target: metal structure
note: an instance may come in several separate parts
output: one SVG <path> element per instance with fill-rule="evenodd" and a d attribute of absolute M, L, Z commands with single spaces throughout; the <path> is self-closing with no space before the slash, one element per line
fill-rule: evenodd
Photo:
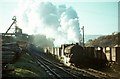
<path fill-rule="evenodd" d="M 11 42 L 12 40 L 12 43 L 14 38 L 14 42 L 18 41 L 26 41 L 27 43 L 28 35 L 29 34 L 22 33 L 22 29 L 18 27 L 16 23 L 17 21 L 16 17 L 15 15 L 12 19 L 13 21 L 11 25 L 9 27 L 5 33 L 2 33 L 3 42 Z M 12 27 L 14 24 L 15 26 L 15 27 L 14 30 L 15 28 L 14 33 L 8 33 Z M 14 36 L 14 37 L 13 38 L 13 36 Z M 9 40 L 8 41 L 8 39 L 9 39 Z M 15 41 L 15 40 L 16 40 L 17 41 Z"/>
<path fill-rule="evenodd" d="M 12 23 L 5 33 L 3 33 L 4 37 L 6 35 L 15 35 L 16 36 L 18 34 L 22 34 L 22 29 L 19 28 L 16 23 L 17 22 L 16 17 L 15 15 L 12 19 L 14 21 Z M 8 33 L 8 32 L 14 24 L 15 26 L 15 33 Z"/>
<path fill-rule="evenodd" d="M 16 17 L 15 15 L 12 19 L 13 21 L 9 28 L 7 30 L 5 34 L 9 33 L 8 32 L 11 28 L 13 24 L 16 24 L 17 20 L 16 22 Z"/>

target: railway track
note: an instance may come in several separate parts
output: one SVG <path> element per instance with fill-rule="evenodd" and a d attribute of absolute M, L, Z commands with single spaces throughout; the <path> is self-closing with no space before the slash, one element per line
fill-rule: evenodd
<path fill-rule="evenodd" d="M 80 79 L 78 77 L 66 71 L 62 68 L 55 65 L 51 63 L 44 61 L 43 63 L 45 67 L 46 67 L 55 75 L 57 79 L 69 78 L 76 79 Z"/>
<path fill-rule="evenodd" d="M 75 79 L 82 79 L 80 77 L 76 76 L 73 74 L 69 73 L 69 72 L 64 70 L 63 68 L 58 66 L 51 62 L 47 60 L 42 57 L 37 53 L 31 50 L 29 50 L 31 56 L 35 58 L 33 59 L 36 59 L 38 64 L 43 68 L 44 68 L 45 71 L 49 74 L 51 79 L 64 79 L 68 78 Z"/>
<path fill-rule="evenodd" d="M 90 68 L 86 69 L 82 69 L 75 67 L 70 67 L 72 66 L 68 67 L 65 67 L 66 71 L 68 71 L 74 74 L 75 75 L 79 75 L 77 76 L 81 75 L 84 76 L 88 78 L 88 77 L 92 79 L 119 79 L 117 78 L 116 78 L 103 72 Z M 60 66 L 62 65 L 57 64 Z M 63 66 L 63 68 L 64 68 L 64 67 Z M 72 70 L 72 71 L 71 72 L 71 70 Z"/>
<path fill-rule="evenodd" d="M 66 67 L 66 66 L 54 63 L 52 63 L 48 60 L 42 57 L 40 57 L 51 64 L 57 65 L 56 66 L 61 68 L 68 73 L 70 73 L 79 78 L 80 77 L 87 79 L 97 79 L 95 78 L 100 79 L 117 79 L 113 77 L 112 76 L 97 70 L 89 68 L 87 69 L 81 69 L 74 67 L 75 68 L 71 67 L 73 68 L 69 67 Z"/>
<path fill-rule="evenodd" d="M 113 77 L 107 74 L 100 71 L 98 71 L 90 68 L 85 70 L 88 71 L 90 73 L 95 74 L 96 77 L 101 78 L 110 78 L 108 79 L 112 78 L 113 79 Z"/>
<path fill-rule="evenodd" d="M 75 70 L 77 73 L 90 76 L 91 78 L 98 79 L 118 79 L 114 77 L 103 72 L 93 69 L 90 68 L 86 69 L 81 69 L 74 67 L 73 70 Z"/>
<path fill-rule="evenodd" d="M 62 68 L 63 70 L 68 72 L 78 77 L 84 77 L 82 78 L 89 79 L 118 79 L 114 77 L 105 73 L 91 68 L 85 69 L 76 68 L 76 67 L 73 68 L 62 65 L 54 63 L 55 65 Z M 51 61 L 45 59 L 45 60 L 49 62 Z M 43 60 L 44 58 L 42 56 Z M 81 76 L 81 75 L 82 75 L 83 76 Z"/>

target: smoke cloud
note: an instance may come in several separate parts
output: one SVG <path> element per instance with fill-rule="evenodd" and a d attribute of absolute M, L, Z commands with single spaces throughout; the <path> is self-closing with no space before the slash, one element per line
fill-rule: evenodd
<path fill-rule="evenodd" d="M 30 42 L 31 42 L 36 45 L 40 47 L 53 47 L 55 45 L 53 43 L 54 39 L 52 39 L 48 38 L 50 39 L 46 38 L 46 36 L 38 34 L 35 35 L 30 35 L 30 39 L 31 37 Z"/>
<path fill-rule="evenodd" d="M 22 1 L 19 6 L 20 7 L 16 13 L 16 15 L 18 19 L 18 24 L 23 30 L 23 32 L 30 34 L 40 34 L 45 36 L 47 40 L 49 38 L 55 39 L 54 40 L 54 46 L 61 46 L 59 45 L 67 43 L 72 43 L 79 42 L 80 38 L 80 32 L 79 21 L 76 11 L 71 7 L 66 7 L 66 5 L 59 5 L 57 6 L 53 4 L 50 2 L 38 2 L 30 0 L 26 0 L 26 3 L 25 0 L 23 4 Z"/>

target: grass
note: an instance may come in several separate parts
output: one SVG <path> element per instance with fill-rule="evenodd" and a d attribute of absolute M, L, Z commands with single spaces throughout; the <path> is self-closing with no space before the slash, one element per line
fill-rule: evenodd
<path fill-rule="evenodd" d="M 25 51 L 17 62 L 11 65 L 10 66 L 10 67 L 14 68 L 14 71 L 12 71 L 8 73 L 3 74 L 3 77 L 39 77 L 39 79 L 43 78 L 47 77 L 45 78 L 49 77 L 47 73 L 45 72 L 43 68 L 42 69 L 40 65 L 36 63 L 35 59 L 34 59 L 26 52 Z M 9 64 L 8 66 L 9 68 Z"/>

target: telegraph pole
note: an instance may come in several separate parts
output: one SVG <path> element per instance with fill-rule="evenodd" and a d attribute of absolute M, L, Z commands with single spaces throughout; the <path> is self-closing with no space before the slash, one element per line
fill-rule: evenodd
<path fill-rule="evenodd" d="M 84 46 L 84 26 L 81 28 L 83 32 L 83 48 Z"/>

